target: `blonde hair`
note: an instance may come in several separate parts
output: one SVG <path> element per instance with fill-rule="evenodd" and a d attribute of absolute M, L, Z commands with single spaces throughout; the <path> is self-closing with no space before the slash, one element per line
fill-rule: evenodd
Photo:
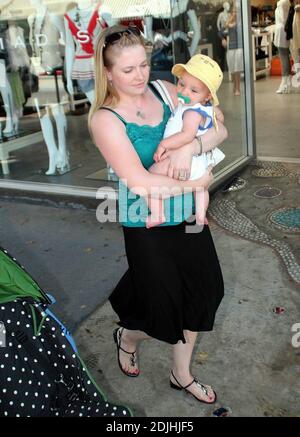
<path fill-rule="evenodd" d="M 116 55 L 117 50 L 121 50 L 126 47 L 137 45 L 141 45 L 145 48 L 145 43 L 142 35 L 137 35 L 133 33 L 123 31 L 129 28 L 121 25 L 116 25 L 111 27 L 104 29 L 100 34 L 95 45 L 95 93 L 94 100 L 89 111 L 88 122 L 89 129 L 91 134 L 90 126 L 92 118 L 96 111 L 104 105 L 114 108 L 117 104 L 119 100 L 119 95 L 112 85 L 109 83 L 105 69 L 106 67 L 108 69 L 112 67 L 114 58 Z M 111 44 L 109 42 L 106 48 L 105 43 L 107 37 L 118 32 L 125 32 L 120 35 L 120 39 Z"/>

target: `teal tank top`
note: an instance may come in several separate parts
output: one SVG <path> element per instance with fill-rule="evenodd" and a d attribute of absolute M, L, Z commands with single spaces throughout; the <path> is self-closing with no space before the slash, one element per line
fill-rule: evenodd
<path fill-rule="evenodd" d="M 141 161 L 144 168 L 148 169 L 154 163 L 153 156 L 163 136 L 166 124 L 171 114 L 169 107 L 162 101 L 164 111 L 163 120 L 157 126 L 143 125 L 139 125 L 135 123 L 126 122 L 119 114 L 111 110 L 124 124 L 126 128 L 126 132 L 136 151 Z M 143 197 L 137 195 L 130 191 L 125 184 L 119 180 L 119 221 L 123 226 L 134 227 L 145 227 L 145 222 L 149 212 L 147 205 Z M 159 226 L 164 226 L 177 225 L 190 217 L 194 212 L 194 203 L 193 194 L 191 192 L 168 198 L 164 200 L 164 210 L 167 221 Z"/>

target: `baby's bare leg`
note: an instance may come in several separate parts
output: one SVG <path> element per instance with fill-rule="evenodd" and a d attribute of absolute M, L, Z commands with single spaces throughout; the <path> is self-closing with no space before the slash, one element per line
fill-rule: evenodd
<path fill-rule="evenodd" d="M 194 192 L 195 205 L 196 213 L 196 222 L 198 225 L 202 225 L 207 224 L 206 213 L 208 208 L 209 202 L 209 195 L 208 190 L 198 189 L 198 190 Z"/>
<path fill-rule="evenodd" d="M 162 199 L 157 198 L 153 198 L 149 195 L 148 198 L 145 198 L 147 205 L 150 210 L 150 214 L 146 220 L 146 228 L 150 228 L 154 226 L 157 226 L 165 222 L 166 220 L 164 212 L 164 204 Z M 147 170 L 150 172 L 156 174 L 167 175 L 168 170 L 169 166 L 169 159 L 166 159 L 160 162 L 155 163 Z"/>
<path fill-rule="evenodd" d="M 154 198 L 149 196 L 146 200 L 147 205 L 150 210 L 150 213 L 146 220 L 146 226 L 148 229 L 152 227 L 157 226 L 165 222 L 166 220 L 164 212 L 164 205 L 163 200 L 158 198 Z"/>

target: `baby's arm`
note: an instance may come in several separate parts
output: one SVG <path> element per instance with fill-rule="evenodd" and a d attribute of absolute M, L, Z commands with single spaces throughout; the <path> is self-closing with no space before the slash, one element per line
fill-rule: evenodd
<path fill-rule="evenodd" d="M 172 135 L 167 138 L 163 139 L 159 144 L 157 149 L 154 155 L 154 159 L 156 162 L 159 161 L 163 153 L 167 150 L 176 149 L 189 143 L 196 137 L 199 125 L 203 124 L 205 120 L 203 116 L 197 112 L 193 110 L 187 110 L 183 115 L 183 122 L 182 131 L 178 133 Z"/>
<path fill-rule="evenodd" d="M 190 142 L 196 137 L 198 129 L 200 124 L 203 124 L 204 120 L 203 116 L 194 110 L 186 110 L 183 115 L 183 122 L 182 131 L 178 133 L 172 135 L 167 138 L 163 139 L 160 144 L 167 150 L 172 149 L 176 149 Z"/>

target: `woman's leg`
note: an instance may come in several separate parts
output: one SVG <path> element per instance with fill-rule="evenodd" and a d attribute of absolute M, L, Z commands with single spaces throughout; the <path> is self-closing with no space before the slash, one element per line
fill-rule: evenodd
<path fill-rule="evenodd" d="M 136 351 L 139 342 L 143 340 L 150 339 L 148 335 L 142 331 L 134 330 L 129 330 L 124 328 L 120 328 L 122 332 L 119 344 L 119 346 L 127 352 L 132 353 Z M 132 355 L 124 352 L 120 349 L 119 352 L 119 357 L 121 365 L 124 371 L 128 373 L 138 373 L 139 371 L 138 363 L 136 361 L 133 366 L 131 359 Z"/>
<path fill-rule="evenodd" d="M 278 94 L 282 94 L 289 93 L 290 89 L 289 82 L 290 84 L 290 77 L 291 69 L 290 65 L 289 48 L 279 48 L 278 50 L 282 68 L 282 78 L 281 83 L 277 91 L 275 92 Z"/>
<path fill-rule="evenodd" d="M 235 96 L 239 96 L 240 94 L 240 72 L 236 72 L 234 73 L 233 74 L 233 80 L 234 90 L 234 94 Z"/>
<path fill-rule="evenodd" d="M 190 384 L 194 377 L 190 374 L 190 367 L 191 359 L 195 343 L 197 336 L 197 332 L 185 330 L 184 334 L 186 341 L 185 345 L 181 342 L 180 342 L 173 346 L 173 367 L 172 371 L 178 382 L 184 387 L 189 384 Z M 205 386 L 209 392 L 207 396 L 202 389 L 196 384 L 192 384 L 187 390 L 200 400 L 207 402 L 213 402 L 215 395 L 211 387 L 209 386 Z M 178 385 L 174 378 L 173 378 L 171 374 L 171 380 L 173 384 Z"/>

